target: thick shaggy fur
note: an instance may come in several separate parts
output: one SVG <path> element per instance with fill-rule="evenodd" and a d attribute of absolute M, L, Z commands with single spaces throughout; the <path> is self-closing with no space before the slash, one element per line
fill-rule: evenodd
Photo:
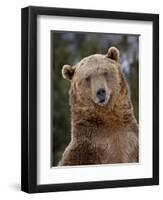
<path fill-rule="evenodd" d="M 72 67 L 68 65 L 65 66 L 62 71 L 64 78 L 71 80 L 71 85 L 69 93 L 70 95 L 71 117 L 71 140 L 65 151 L 59 164 L 60 165 L 80 165 L 99 164 L 122 163 L 138 162 L 138 126 L 133 111 L 133 107 L 129 96 L 127 84 L 119 65 L 118 61 L 119 51 L 114 47 L 109 49 L 107 55 L 94 55 L 86 58 L 76 65 Z M 97 87 L 104 82 L 109 91 L 111 91 L 109 101 L 106 106 L 100 106 L 95 103 L 96 100 L 93 94 Z M 109 78 L 102 77 L 99 74 L 106 70 L 109 74 Z M 89 79 L 94 80 L 91 83 Z M 86 84 L 87 80 L 90 82 Z"/>

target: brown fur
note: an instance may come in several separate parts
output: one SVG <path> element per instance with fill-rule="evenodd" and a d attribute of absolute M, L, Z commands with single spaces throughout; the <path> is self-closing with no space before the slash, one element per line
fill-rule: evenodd
<path fill-rule="evenodd" d="M 128 92 L 128 86 L 118 63 L 118 58 L 119 52 L 114 46 L 108 50 L 108 54 L 106 56 L 102 55 L 94 55 L 83 59 L 75 66 L 71 68 L 72 77 L 68 76 L 67 79 L 71 80 L 71 85 L 69 93 L 70 95 L 71 117 L 71 124 L 72 128 L 71 135 L 71 140 L 63 155 L 59 165 L 80 165 L 99 164 L 122 163 L 138 162 L 138 126 L 133 111 L 133 107 Z M 99 87 L 105 87 L 108 98 L 108 103 L 104 106 L 99 106 L 96 97 L 94 95 Z M 62 75 L 66 78 L 65 74 L 69 74 L 66 70 L 65 65 L 62 72 L 66 72 Z M 73 68 L 74 74 L 72 71 Z"/>

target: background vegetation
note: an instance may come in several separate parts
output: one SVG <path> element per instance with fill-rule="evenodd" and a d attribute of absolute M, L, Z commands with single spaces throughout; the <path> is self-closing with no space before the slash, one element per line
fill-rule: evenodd
<path fill-rule="evenodd" d="M 96 33 L 62 32 L 58 32 L 52 31 L 51 35 L 52 47 L 52 99 L 51 98 L 52 104 L 52 165 L 56 166 L 61 157 L 63 152 L 65 148 L 68 144 L 70 140 L 70 115 L 68 91 L 69 87 L 69 82 L 62 78 L 61 69 L 64 64 L 69 64 L 73 65 L 79 61 L 84 57 L 88 56 L 95 53 L 106 54 L 107 50 L 110 46 L 116 46 L 120 51 L 120 62 L 125 75 L 128 81 L 131 97 L 133 103 L 135 115 L 138 121 L 139 113 L 139 62 L 138 58 L 139 52 L 139 36 L 137 35 L 110 34 Z"/>

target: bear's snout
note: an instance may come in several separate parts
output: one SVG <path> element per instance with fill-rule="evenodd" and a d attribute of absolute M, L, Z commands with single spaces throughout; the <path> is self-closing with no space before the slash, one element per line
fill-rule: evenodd
<path fill-rule="evenodd" d="M 100 88 L 100 90 L 99 88 L 96 94 L 97 97 L 99 101 L 99 103 L 104 103 L 106 99 L 106 92 L 104 88 Z"/>

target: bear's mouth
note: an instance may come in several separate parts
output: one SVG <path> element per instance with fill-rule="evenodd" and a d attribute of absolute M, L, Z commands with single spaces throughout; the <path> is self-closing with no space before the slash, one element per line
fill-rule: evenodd
<path fill-rule="evenodd" d="M 95 103 L 100 106 L 102 106 L 102 107 L 107 105 L 109 100 L 109 98 L 105 98 L 103 99 L 98 100 L 100 99 L 98 99 Z"/>

